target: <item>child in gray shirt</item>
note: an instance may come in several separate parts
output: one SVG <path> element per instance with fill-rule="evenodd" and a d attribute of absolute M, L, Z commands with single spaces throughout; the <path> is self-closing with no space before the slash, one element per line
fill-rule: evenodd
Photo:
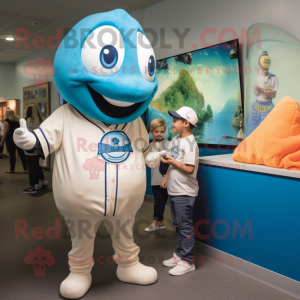
<path fill-rule="evenodd" d="M 152 224 L 145 229 L 145 231 L 150 232 L 156 230 L 165 228 L 163 221 L 163 216 L 165 208 L 165 205 L 168 199 L 168 194 L 167 189 L 165 189 L 160 186 L 163 180 L 163 177 L 166 173 L 169 165 L 161 162 L 157 167 L 151 169 L 151 183 L 154 199 L 154 213 L 153 220 Z M 150 133 L 153 135 L 154 139 L 150 146 L 150 152 L 159 152 L 163 150 L 167 150 L 170 142 L 163 139 L 166 129 L 166 122 L 162 119 L 153 119 L 150 125 Z"/>

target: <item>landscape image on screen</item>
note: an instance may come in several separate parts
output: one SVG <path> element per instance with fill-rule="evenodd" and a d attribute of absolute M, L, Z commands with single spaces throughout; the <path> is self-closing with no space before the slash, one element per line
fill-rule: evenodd
<path fill-rule="evenodd" d="M 159 84 L 158 90 L 151 103 L 147 113 L 148 117 L 148 122 L 155 118 L 163 118 L 167 124 L 167 131 L 164 137 L 169 140 L 175 136 L 172 130 L 172 117 L 168 115 L 168 110 L 176 111 L 183 106 L 188 106 L 193 108 L 198 116 L 199 120 L 195 129 L 192 131 L 196 139 L 199 144 L 232 145 L 238 145 L 237 135 L 240 129 L 241 123 L 243 117 L 240 84 L 240 72 L 238 56 L 238 39 L 225 43 L 160 60 L 156 62 L 156 73 Z"/>

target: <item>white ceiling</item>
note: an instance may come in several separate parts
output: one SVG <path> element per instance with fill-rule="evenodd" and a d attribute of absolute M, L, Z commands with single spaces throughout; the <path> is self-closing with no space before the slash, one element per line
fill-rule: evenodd
<path fill-rule="evenodd" d="M 31 39 L 36 36 L 43 36 L 46 40 L 51 35 L 57 35 L 56 31 L 58 27 L 62 28 L 63 36 L 65 29 L 71 29 L 78 21 L 87 16 L 96 13 L 108 11 L 118 8 L 122 8 L 129 13 L 139 9 L 148 7 L 164 0 L 86 0 L 1 0 L 0 11 L 0 62 L 4 62 L 11 63 L 31 53 L 37 51 L 37 49 L 27 49 L 21 44 L 19 49 L 16 50 L 15 41 L 7 41 L 5 37 L 14 37 L 16 28 L 26 29 L 29 33 L 28 44 L 32 47 Z M 32 21 L 38 21 L 40 25 L 36 26 L 31 25 Z"/>

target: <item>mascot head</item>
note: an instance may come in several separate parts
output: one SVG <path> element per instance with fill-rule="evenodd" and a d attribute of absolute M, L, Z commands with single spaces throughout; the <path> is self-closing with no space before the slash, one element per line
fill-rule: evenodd
<path fill-rule="evenodd" d="M 261 55 L 258 60 L 258 65 L 263 69 L 261 70 L 268 71 L 269 68 L 271 63 L 271 60 L 267 52 L 268 51 L 263 51 Z"/>
<path fill-rule="evenodd" d="M 155 74 L 156 61 L 153 49 L 139 23 L 123 10 L 118 9 L 109 12 L 94 14 L 83 19 L 72 28 L 62 41 L 55 55 L 54 66 L 56 71 L 55 80 L 57 87 L 63 98 L 81 112 L 97 120 L 111 124 L 121 124 L 133 121 L 145 111 L 156 93 L 158 86 L 158 81 Z"/>

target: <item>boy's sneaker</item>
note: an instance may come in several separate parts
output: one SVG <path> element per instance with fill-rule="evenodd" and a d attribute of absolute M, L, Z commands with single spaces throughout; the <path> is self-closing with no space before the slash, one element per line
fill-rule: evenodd
<path fill-rule="evenodd" d="M 41 189 L 41 186 L 39 184 L 35 184 L 35 189 L 37 190 Z"/>
<path fill-rule="evenodd" d="M 165 228 L 164 224 L 159 225 L 158 223 L 159 229 L 165 229 Z"/>
<path fill-rule="evenodd" d="M 44 181 L 41 186 L 42 189 L 44 189 L 48 187 L 48 181 Z"/>
<path fill-rule="evenodd" d="M 182 260 L 180 260 L 175 267 L 170 270 L 169 273 L 171 275 L 175 275 L 173 276 L 179 275 L 183 275 L 190 272 L 195 270 L 195 266 L 194 264 L 190 264 Z"/>
<path fill-rule="evenodd" d="M 35 188 L 32 188 L 30 187 L 22 191 L 22 193 L 28 193 L 26 194 L 36 193 L 37 192 Z"/>
<path fill-rule="evenodd" d="M 145 229 L 146 232 L 151 232 L 156 230 L 163 229 L 165 228 L 164 224 L 153 226 L 152 224 L 150 225 L 146 228 Z"/>
<path fill-rule="evenodd" d="M 177 265 L 180 260 L 181 262 L 181 258 L 179 257 L 174 253 L 173 252 L 173 257 L 170 259 L 163 261 L 163 265 L 167 267 L 173 267 Z"/>

